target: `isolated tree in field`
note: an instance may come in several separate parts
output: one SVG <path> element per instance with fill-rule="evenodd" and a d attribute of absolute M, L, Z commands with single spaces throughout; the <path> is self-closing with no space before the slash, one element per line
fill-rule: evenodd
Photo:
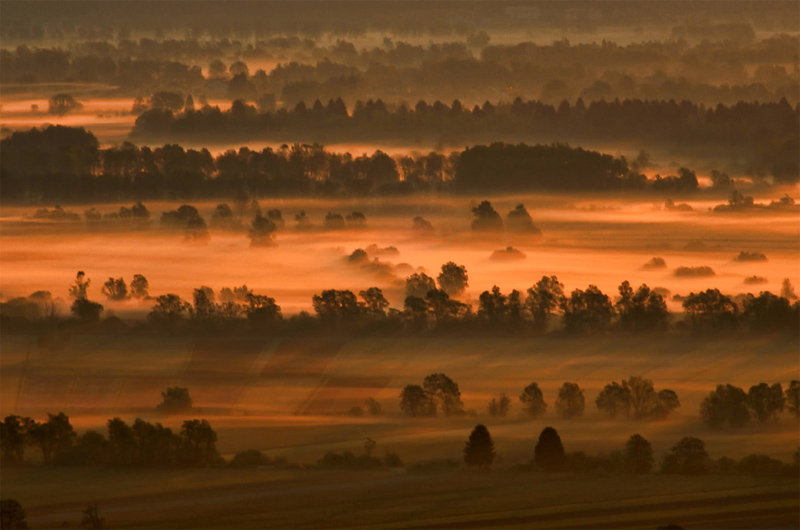
<path fill-rule="evenodd" d="M 515 208 L 508 213 L 506 217 L 506 227 L 509 231 L 532 234 L 538 234 L 542 232 L 535 226 L 529 213 L 523 204 L 518 204 Z"/>
<path fill-rule="evenodd" d="M 126 283 L 122 277 L 115 279 L 110 277 L 103 285 L 101 292 L 110 300 L 118 301 L 127 299 L 129 296 Z"/>
<path fill-rule="evenodd" d="M 27 523 L 27 513 L 19 502 L 15 499 L 8 498 L 0 500 L 0 528 L 4 529 L 28 529 L 29 527 Z"/>
<path fill-rule="evenodd" d="M 489 469 L 493 461 L 495 454 L 493 441 L 487 428 L 484 425 L 480 424 L 473 429 L 465 446 L 464 451 L 464 459 L 466 464 L 471 467 L 476 466 L 482 469 Z"/>
<path fill-rule="evenodd" d="M 543 394 L 537 383 L 534 382 L 526 386 L 519 398 L 523 405 L 524 410 L 533 417 L 537 417 L 541 415 L 546 411 L 547 405 L 543 398 Z"/>
<path fill-rule="evenodd" d="M 563 289 L 564 287 L 558 280 L 556 276 L 543 276 L 541 280 L 527 290 L 527 297 L 525 303 L 526 308 L 530 312 L 533 322 L 534 329 L 541 332 L 547 330 L 548 321 L 551 317 L 563 304 L 565 300 Z"/>
<path fill-rule="evenodd" d="M 405 285 L 406 297 L 417 297 L 423 299 L 426 297 L 429 291 L 436 289 L 436 285 L 434 279 L 424 273 L 414 273 L 407 278 Z"/>
<path fill-rule="evenodd" d="M 48 112 L 51 114 L 63 115 L 83 108 L 83 105 L 77 101 L 75 99 L 72 95 L 65 93 L 60 93 L 51 97 L 48 102 Z"/>
<path fill-rule="evenodd" d="M 747 393 L 747 402 L 750 409 L 759 421 L 763 423 L 770 419 L 776 420 L 778 413 L 783 411 L 785 404 L 785 398 L 783 389 L 781 384 L 777 383 L 771 386 L 763 382 L 759 384 L 752 386 Z"/>
<path fill-rule="evenodd" d="M 797 418 L 800 418 L 800 381 L 796 380 L 792 380 L 785 391 L 786 404 L 789 411 L 793 412 Z"/>
<path fill-rule="evenodd" d="M 431 396 L 436 406 L 440 408 L 446 416 L 458 413 L 463 411 L 463 404 L 460 399 L 461 395 L 457 383 L 442 373 L 435 373 L 425 377 L 422 388 Z"/>
<path fill-rule="evenodd" d="M 437 278 L 439 288 L 445 292 L 451 297 L 457 297 L 461 295 L 468 285 L 468 275 L 465 266 L 457 264 L 453 262 L 449 262 L 441 266 L 441 271 Z"/>
<path fill-rule="evenodd" d="M 502 219 L 499 214 L 495 211 L 490 202 L 485 200 L 480 203 L 477 207 L 472 208 L 472 213 L 474 217 L 472 224 L 472 230 L 485 232 L 502 231 L 504 227 Z"/>
<path fill-rule="evenodd" d="M 140 299 L 149 298 L 149 283 L 147 279 L 143 275 L 139 274 L 135 274 L 130 284 L 130 296 L 134 298 Z"/>
<path fill-rule="evenodd" d="M 162 402 L 155 408 L 162 413 L 172 414 L 184 412 L 191 410 L 193 401 L 187 388 L 173 387 L 169 387 L 164 391 L 162 391 Z"/>
<path fill-rule="evenodd" d="M 499 398 L 494 398 L 489 402 L 488 409 L 489 414 L 494 417 L 505 417 L 510 409 L 510 404 L 511 400 L 505 393 L 501 393 Z"/>
<path fill-rule="evenodd" d="M 69 293 L 72 298 L 79 299 L 83 299 L 87 298 L 87 290 L 91 283 L 91 280 L 85 277 L 84 271 L 78 271 L 73 285 L 69 287 Z"/>
<path fill-rule="evenodd" d="M 559 435 L 555 429 L 551 427 L 546 427 L 540 435 L 534 451 L 534 461 L 538 467 L 547 472 L 554 472 L 563 471 L 565 464 L 565 454 L 563 445 Z"/>
<path fill-rule="evenodd" d="M 733 427 L 742 427 L 749 419 L 749 413 L 747 401 L 747 395 L 742 388 L 727 384 L 717 386 L 701 404 L 700 411 L 701 418 L 712 428 L 720 428 L 726 425 Z"/>
<path fill-rule="evenodd" d="M 624 281 L 619 287 L 620 298 L 615 305 L 619 320 L 620 328 L 633 333 L 664 330 L 668 326 L 669 312 L 661 295 L 651 290 L 648 286 L 643 284 L 635 292 L 628 281 Z"/>
<path fill-rule="evenodd" d="M 571 333 L 590 334 L 606 331 L 609 327 L 615 310 L 608 297 L 594 285 L 590 285 L 585 291 L 578 289 L 574 290 L 569 297 L 564 300 L 562 306 L 564 313 L 564 326 L 566 331 Z"/>
<path fill-rule="evenodd" d="M 713 464 L 708 454 L 705 449 L 703 440 L 693 437 L 683 437 L 671 450 L 664 458 L 661 465 L 661 473 L 672 473 L 692 475 L 707 474 L 711 469 Z"/>
<path fill-rule="evenodd" d="M 370 316 L 377 318 L 384 317 L 386 314 L 386 309 L 389 305 L 381 289 L 377 287 L 372 287 L 359 292 L 359 296 L 364 300 L 363 305 L 365 313 Z"/>
<path fill-rule="evenodd" d="M 620 413 L 624 413 L 627 418 L 630 414 L 630 396 L 627 387 L 615 382 L 606 385 L 597 397 L 595 402 L 598 409 L 607 413 L 609 417 L 614 418 Z"/>
<path fill-rule="evenodd" d="M 558 396 L 555 405 L 557 411 L 563 418 L 568 419 L 582 415 L 585 408 L 585 399 L 582 391 L 579 387 L 577 383 L 565 382 L 559 390 Z"/>
<path fill-rule="evenodd" d="M 23 462 L 25 449 L 29 442 L 29 430 L 34 426 L 34 422 L 31 418 L 14 415 L 8 415 L 0 425 L 0 452 L 2 456 L 1 462 L 6 465 Z"/>
<path fill-rule="evenodd" d="M 95 322 L 99 320 L 101 314 L 104 310 L 104 307 L 100 304 L 89 300 L 85 298 L 77 298 L 72 304 L 70 308 L 75 317 L 84 322 Z"/>
<path fill-rule="evenodd" d="M 147 318 L 152 323 L 169 327 L 177 324 L 185 319 L 191 308 L 190 303 L 183 301 L 177 294 L 166 294 L 158 297 Z"/>
<path fill-rule="evenodd" d="M 248 234 L 251 241 L 251 246 L 275 246 L 275 232 L 278 230 L 276 224 L 271 220 L 260 215 L 256 215 L 251 224 Z"/>
<path fill-rule="evenodd" d="M 645 438 L 638 434 L 634 434 L 627 441 L 623 455 L 625 469 L 630 473 L 641 474 L 650 472 L 654 463 L 653 452 L 651 445 Z"/>
<path fill-rule="evenodd" d="M 48 421 L 41 423 L 34 423 L 28 430 L 28 435 L 32 444 L 38 446 L 42 453 L 44 462 L 49 464 L 54 454 L 69 449 L 77 437 L 67 415 L 62 412 L 56 415 L 48 414 Z"/>
<path fill-rule="evenodd" d="M 627 389 L 629 400 L 630 410 L 633 415 L 634 419 L 642 419 L 654 415 L 658 405 L 658 396 L 654 388 L 652 380 L 637 376 L 630 376 L 628 379 L 623 381 L 623 387 Z"/>
<path fill-rule="evenodd" d="M 412 416 L 425 416 L 435 414 L 435 406 L 430 395 L 419 385 L 408 385 L 401 391 L 400 398 L 400 408 L 406 414 Z"/>

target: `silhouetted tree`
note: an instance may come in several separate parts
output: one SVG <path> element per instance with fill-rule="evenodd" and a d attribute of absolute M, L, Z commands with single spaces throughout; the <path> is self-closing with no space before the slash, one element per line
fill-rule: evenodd
<path fill-rule="evenodd" d="M 192 318 L 203 323 L 207 323 L 215 319 L 216 313 L 215 295 L 212 288 L 206 286 L 202 286 L 193 290 L 193 306 L 190 312 Z"/>
<path fill-rule="evenodd" d="M 533 320 L 534 329 L 538 331 L 546 331 L 548 322 L 553 313 L 561 307 L 563 307 L 565 299 L 563 291 L 563 285 L 558 280 L 556 276 L 543 276 L 541 280 L 527 290 L 527 297 L 525 303 L 526 308 L 530 313 Z"/>
<path fill-rule="evenodd" d="M 784 392 L 781 383 L 776 383 L 771 386 L 763 382 L 759 384 L 752 386 L 747 393 L 747 404 L 758 420 L 763 423 L 770 419 L 777 419 L 777 414 L 783 411 L 785 403 Z"/>
<path fill-rule="evenodd" d="M 424 273 L 414 273 L 406 279 L 406 297 L 417 297 L 423 299 L 427 296 L 428 292 L 437 288 L 434 279 Z"/>
<path fill-rule="evenodd" d="M 274 323 L 282 319 L 281 307 L 276 304 L 275 299 L 264 295 L 256 295 L 252 293 L 247 293 L 246 298 L 247 305 L 244 310 L 247 317 L 253 324 L 264 325 Z"/>
<path fill-rule="evenodd" d="M 141 299 L 149 297 L 149 283 L 143 275 L 139 274 L 135 274 L 130 284 L 130 296 L 134 298 Z"/>
<path fill-rule="evenodd" d="M 48 414 L 48 420 L 43 423 L 35 423 L 28 429 L 27 433 L 32 444 L 38 446 L 42 453 L 43 459 L 46 464 L 50 462 L 54 454 L 69 449 L 72 445 L 76 437 L 76 435 L 67 415 L 62 412 L 56 415 Z"/>
<path fill-rule="evenodd" d="M 462 294 L 468 285 L 468 275 L 465 266 L 456 264 L 453 262 L 449 262 L 441 266 L 441 271 L 437 278 L 439 288 L 445 292 L 451 297 L 456 297 Z"/>
<path fill-rule="evenodd" d="M 639 434 L 634 434 L 627 441 L 623 455 L 625 468 L 628 472 L 637 474 L 650 473 L 654 462 L 652 448 L 649 442 Z"/>
<path fill-rule="evenodd" d="M 661 472 L 693 475 L 706 474 L 711 470 L 713 464 L 708 454 L 705 449 L 703 440 L 693 437 L 683 437 L 665 456 L 661 465 Z"/>
<path fill-rule="evenodd" d="M 98 508 L 97 504 L 91 504 L 83 511 L 83 515 L 81 523 L 81 527 L 87 527 L 95 530 L 104 528 L 103 523 L 104 519 L 99 516 Z"/>
<path fill-rule="evenodd" d="M 800 418 L 800 381 L 796 380 L 792 380 L 785 391 L 785 396 L 787 407 L 790 411 L 794 413 L 796 417 Z"/>
<path fill-rule="evenodd" d="M 537 383 L 534 382 L 526 386 L 519 398 L 523 405 L 525 411 L 533 417 L 537 417 L 541 415 L 546 411 L 547 405 L 543 398 L 543 394 Z"/>
<path fill-rule="evenodd" d="M 463 405 L 460 398 L 461 394 L 458 387 L 458 384 L 443 373 L 435 373 L 425 377 L 422 388 L 431 396 L 436 407 L 440 407 L 446 416 L 459 413 L 463 411 Z"/>
<path fill-rule="evenodd" d="M 27 523 L 27 513 L 19 502 L 15 499 L 8 498 L 0 500 L 0 528 L 4 529 L 28 529 L 29 527 Z"/>
<path fill-rule="evenodd" d="M 178 455 L 179 463 L 192 466 L 210 466 L 218 463 L 221 459 L 216 449 L 217 435 L 206 419 L 184 420 L 180 434 L 182 442 L 181 448 Z"/>
<path fill-rule="evenodd" d="M 376 287 L 372 287 L 368 289 L 360 291 L 359 295 L 364 301 L 364 309 L 367 315 L 378 318 L 386 316 L 386 309 L 389 305 L 381 289 Z"/>
<path fill-rule="evenodd" d="M 347 320 L 355 318 L 359 315 L 361 310 L 358 304 L 355 294 L 348 290 L 341 291 L 332 289 L 322 291 L 321 295 L 314 295 L 312 301 L 314 309 L 320 319 L 327 322 L 337 325 Z"/>
<path fill-rule="evenodd" d="M 606 412 L 611 418 L 615 418 L 620 411 L 624 411 L 627 418 L 630 414 L 630 396 L 627 387 L 615 382 L 606 385 L 596 399 L 596 405 L 598 409 Z"/>
<path fill-rule="evenodd" d="M 432 396 L 425 391 L 422 386 L 416 385 L 407 385 L 402 391 L 400 395 L 400 407 L 403 412 L 411 416 L 427 416 L 435 413 L 435 404 L 433 403 Z"/>
<path fill-rule="evenodd" d="M 747 396 L 743 389 L 727 384 L 717 386 L 701 404 L 700 411 L 701 418 L 712 428 L 720 428 L 727 424 L 732 427 L 742 427 L 749 419 L 749 413 L 747 403 Z"/>
<path fill-rule="evenodd" d="M 151 323 L 168 327 L 172 327 L 185 319 L 191 308 L 190 303 L 183 301 L 177 294 L 166 294 L 158 297 L 147 318 Z"/>
<path fill-rule="evenodd" d="M 566 331 L 572 333 L 590 334 L 604 331 L 608 329 L 614 313 L 614 309 L 608 297 L 594 285 L 589 285 L 585 292 L 579 289 L 574 290 L 569 297 L 562 302 L 562 308 L 564 312 L 564 326 Z"/>
<path fill-rule="evenodd" d="M 464 461 L 469 467 L 478 466 L 479 468 L 488 470 L 491 466 L 495 455 L 494 449 L 494 445 L 488 430 L 484 425 L 479 424 L 472 431 L 465 445 L 464 452 Z"/>
<path fill-rule="evenodd" d="M 696 293 L 690 293 L 683 301 L 683 306 L 689 323 L 693 330 L 703 332 L 714 332 L 734 329 L 736 326 L 738 309 L 736 303 L 727 296 L 723 295 L 718 289 L 709 289 L 704 292 Z"/>
<path fill-rule="evenodd" d="M 48 112 L 52 114 L 63 115 L 83 108 L 83 105 L 77 101 L 75 99 L 71 94 L 61 93 L 51 97 L 48 102 Z"/>
<path fill-rule="evenodd" d="M 576 383 L 565 382 L 559 390 L 558 397 L 555 404 L 557 412 L 563 417 L 567 419 L 582 415 L 585 408 L 585 399 L 582 391 Z"/>
<path fill-rule="evenodd" d="M 129 296 L 127 286 L 123 278 L 109 278 L 104 284 L 101 291 L 108 299 L 118 301 L 127 299 Z"/>
<path fill-rule="evenodd" d="M 275 246 L 275 232 L 278 230 L 276 224 L 271 220 L 260 215 L 256 215 L 252 222 L 248 232 L 248 235 L 251 241 L 251 246 Z"/>
<path fill-rule="evenodd" d="M 523 204 L 518 204 L 515 208 L 508 213 L 506 217 L 506 226 L 507 230 L 515 232 L 533 234 L 540 234 L 541 232 L 534 224 L 532 218 Z"/>
<path fill-rule="evenodd" d="M 327 230 L 337 230 L 345 228 L 345 219 L 339 213 L 328 212 L 324 220 L 324 228 Z"/>
<path fill-rule="evenodd" d="M 25 448 L 29 441 L 29 430 L 36 424 L 31 418 L 12 415 L 8 415 L 0 425 L 0 451 L 2 455 L 2 464 L 7 465 L 24 462 L 24 457 Z"/>
<path fill-rule="evenodd" d="M 627 331 L 633 332 L 658 331 L 665 329 L 668 324 L 669 312 L 661 295 L 650 290 L 648 286 L 643 284 L 634 292 L 628 281 L 624 281 L 619 287 L 620 298 L 615 305 L 619 318 L 620 326 Z"/>
<path fill-rule="evenodd" d="M 161 393 L 162 397 L 162 402 L 155 408 L 159 411 L 168 414 L 172 414 L 184 412 L 191 410 L 193 402 L 190 396 L 187 388 L 173 387 L 169 387 Z"/>
<path fill-rule="evenodd" d="M 84 298 L 78 298 L 71 304 L 71 312 L 80 320 L 86 322 L 95 322 L 99 320 L 100 316 L 104 309 L 102 305 Z"/>
<path fill-rule="evenodd" d="M 477 231 L 503 231 L 503 222 L 501 217 L 494 209 L 489 201 L 484 200 L 476 207 L 471 210 L 475 218 L 472 223 L 472 230 Z"/>
<path fill-rule="evenodd" d="M 504 417 L 507 415 L 510 405 L 511 400 L 505 393 L 501 393 L 499 398 L 492 398 L 488 406 L 488 411 L 491 416 L 496 417 Z"/>
<path fill-rule="evenodd" d="M 565 454 L 561 439 L 556 430 L 551 427 L 545 427 L 540 435 L 534 451 L 534 460 L 537 466 L 547 472 L 555 472 L 562 471 L 565 466 Z"/>
<path fill-rule="evenodd" d="M 792 330 L 796 335 L 800 327 L 800 304 L 791 305 L 787 298 L 777 296 L 768 291 L 760 293 L 757 297 L 750 294 L 746 295 L 742 303 L 741 319 L 751 332 L 761 333 Z"/>
<path fill-rule="evenodd" d="M 70 296 L 76 299 L 83 299 L 87 298 L 87 290 L 91 283 L 91 280 L 85 277 L 84 271 L 78 271 L 76 277 L 74 284 L 70 286 L 69 290 Z"/>
<path fill-rule="evenodd" d="M 108 437 L 110 452 L 110 461 L 112 465 L 119 466 L 127 466 L 132 464 L 136 458 L 137 447 L 134 432 L 131 426 L 118 417 L 110 419 L 107 423 Z"/>

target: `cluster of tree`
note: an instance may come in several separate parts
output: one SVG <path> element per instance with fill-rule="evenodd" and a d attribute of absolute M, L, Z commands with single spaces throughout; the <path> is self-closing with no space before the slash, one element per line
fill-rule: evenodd
<path fill-rule="evenodd" d="M 779 414 L 786 409 L 795 417 L 800 418 L 800 381 L 793 380 L 785 390 L 779 382 L 772 385 L 763 382 L 753 386 L 746 392 L 741 388 L 730 384 L 718 385 L 701 403 L 700 414 L 704 422 L 712 428 L 735 427 L 742 427 L 753 417 L 764 423 L 771 420 L 776 420 Z"/>
<path fill-rule="evenodd" d="M 742 101 L 777 101 L 783 96 L 796 103 L 799 97 L 797 74 L 781 65 L 793 63 L 798 38 L 783 34 L 756 40 L 751 26 L 743 24 L 737 37 L 690 45 L 684 40 L 636 42 L 621 46 L 611 41 L 572 44 L 565 38 L 546 45 L 527 42 L 488 46 L 491 37 L 485 32 L 476 32 L 459 41 L 431 42 L 426 47 L 386 37 L 381 46 L 358 49 L 354 43 L 341 38 L 327 48 L 308 38 L 291 37 L 260 39 L 245 45 L 240 40 L 150 39 L 74 43 L 69 49 L 19 47 L 0 51 L 0 60 L 8 66 L 0 76 L 2 82 L 104 82 L 130 92 L 180 87 L 186 93 L 252 100 L 277 93 L 286 106 L 294 106 L 298 101 L 342 97 L 350 101 L 380 93 L 389 102 L 410 98 L 447 99 L 458 97 L 466 85 L 475 99 L 501 93 L 536 95 L 550 104 L 581 97 L 588 101 L 621 98 L 692 100 L 712 105 Z M 258 70 L 251 74 L 245 61 L 279 60 L 272 71 Z M 200 65 L 208 65 L 205 77 Z M 228 56 L 229 66 L 219 59 Z M 731 50 L 731 39 L 738 44 Z"/>
<path fill-rule="evenodd" d="M 573 106 L 566 100 L 556 107 L 534 100 L 527 102 L 518 97 L 513 103 L 484 104 L 469 110 L 457 100 L 450 106 L 438 101 L 431 105 L 420 100 L 412 110 L 404 105 L 392 110 L 380 100 L 357 104 L 350 116 L 332 98 L 326 105 L 317 99 L 310 108 L 300 101 L 293 110 L 261 111 L 241 101 L 236 101 L 228 111 L 208 107 L 175 115 L 169 110 L 149 110 L 137 118 L 131 137 L 151 141 L 218 141 L 222 137 L 230 141 L 243 141 L 267 137 L 277 141 L 324 142 L 426 141 L 453 145 L 498 141 L 540 141 L 546 138 L 572 142 L 611 141 L 635 142 L 639 147 L 667 145 L 688 154 L 700 148 L 706 153 L 743 155 L 754 171 L 772 175 L 776 181 L 796 182 L 798 178 L 798 107 L 793 107 L 784 99 L 774 103 L 740 103 L 730 106 L 705 107 L 688 101 L 638 100 L 594 101 L 587 105 L 580 98 Z M 608 177 L 619 177 L 613 171 Z"/>
<path fill-rule="evenodd" d="M 656 392 L 652 381 L 638 376 L 632 376 L 621 384 L 613 382 L 607 385 L 600 393 L 595 401 L 597 408 L 613 418 L 623 412 L 626 418 L 635 419 L 664 419 L 675 409 L 681 406 L 678 397 L 674 391 L 667 389 Z M 555 404 L 557 414 L 564 419 L 571 419 L 581 416 L 585 409 L 585 399 L 583 391 L 576 382 L 564 382 L 559 390 Z M 525 412 L 532 417 L 540 417 L 546 412 L 548 405 L 545 401 L 543 393 L 538 384 L 534 382 L 524 388 L 519 398 Z M 504 393 L 490 401 L 488 408 L 490 415 L 503 417 L 507 415 L 510 408 L 511 401 Z"/>
<path fill-rule="evenodd" d="M 0 425 L 0 441 L 2 461 L 5 466 L 24 462 L 26 447 L 33 446 L 40 450 L 45 464 L 71 465 L 108 465 L 118 467 L 201 467 L 218 465 L 222 460 L 216 449 L 217 435 L 206 420 L 196 419 L 183 421 L 180 432 L 176 433 L 157 422 L 152 424 L 138 418 L 130 425 L 118 417 L 107 421 L 107 437 L 93 429 L 78 436 L 69 421 L 69 417 L 62 412 L 56 415 L 49 414 L 47 421 L 39 423 L 30 418 L 13 415 L 7 416 Z"/>
<path fill-rule="evenodd" d="M 445 416 L 460 415 L 465 413 L 458 384 L 443 373 L 436 373 L 426 376 L 421 385 L 407 385 L 400 393 L 400 409 L 406 414 L 412 416 L 435 416 L 438 410 L 442 411 Z"/>

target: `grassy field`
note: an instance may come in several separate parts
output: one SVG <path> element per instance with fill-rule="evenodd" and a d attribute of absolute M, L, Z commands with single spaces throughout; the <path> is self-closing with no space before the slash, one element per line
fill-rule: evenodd
<path fill-rule="evenodd" d="M 180 471 L 28 468 L 4 471 L 2 485 L 4 494 L 18 499 L 27 508 L 32 528 L 75 527 L 88 503 L 96 503 L 109 528 L 304 528 L 327 527 L 372 528 L 652 528 L 670 523 L 689 528 L 793 528 L 799 518 L 797 477 L 771 476 L 658 476 L 546 475 L 535 473 L 450 471 L 441 473 L 251 470 L 184 470 Z"/>

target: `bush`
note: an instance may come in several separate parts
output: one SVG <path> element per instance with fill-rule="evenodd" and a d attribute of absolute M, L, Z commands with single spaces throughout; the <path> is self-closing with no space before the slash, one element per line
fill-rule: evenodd
<path fill-rule="evenodd" d="M 270 459 L 260 451 L 255 449 L 251 449 L 236 453 L 229 463 L 230 466 L 236 468 L 249 468 L 267 465 L 270 465 Z"/>

